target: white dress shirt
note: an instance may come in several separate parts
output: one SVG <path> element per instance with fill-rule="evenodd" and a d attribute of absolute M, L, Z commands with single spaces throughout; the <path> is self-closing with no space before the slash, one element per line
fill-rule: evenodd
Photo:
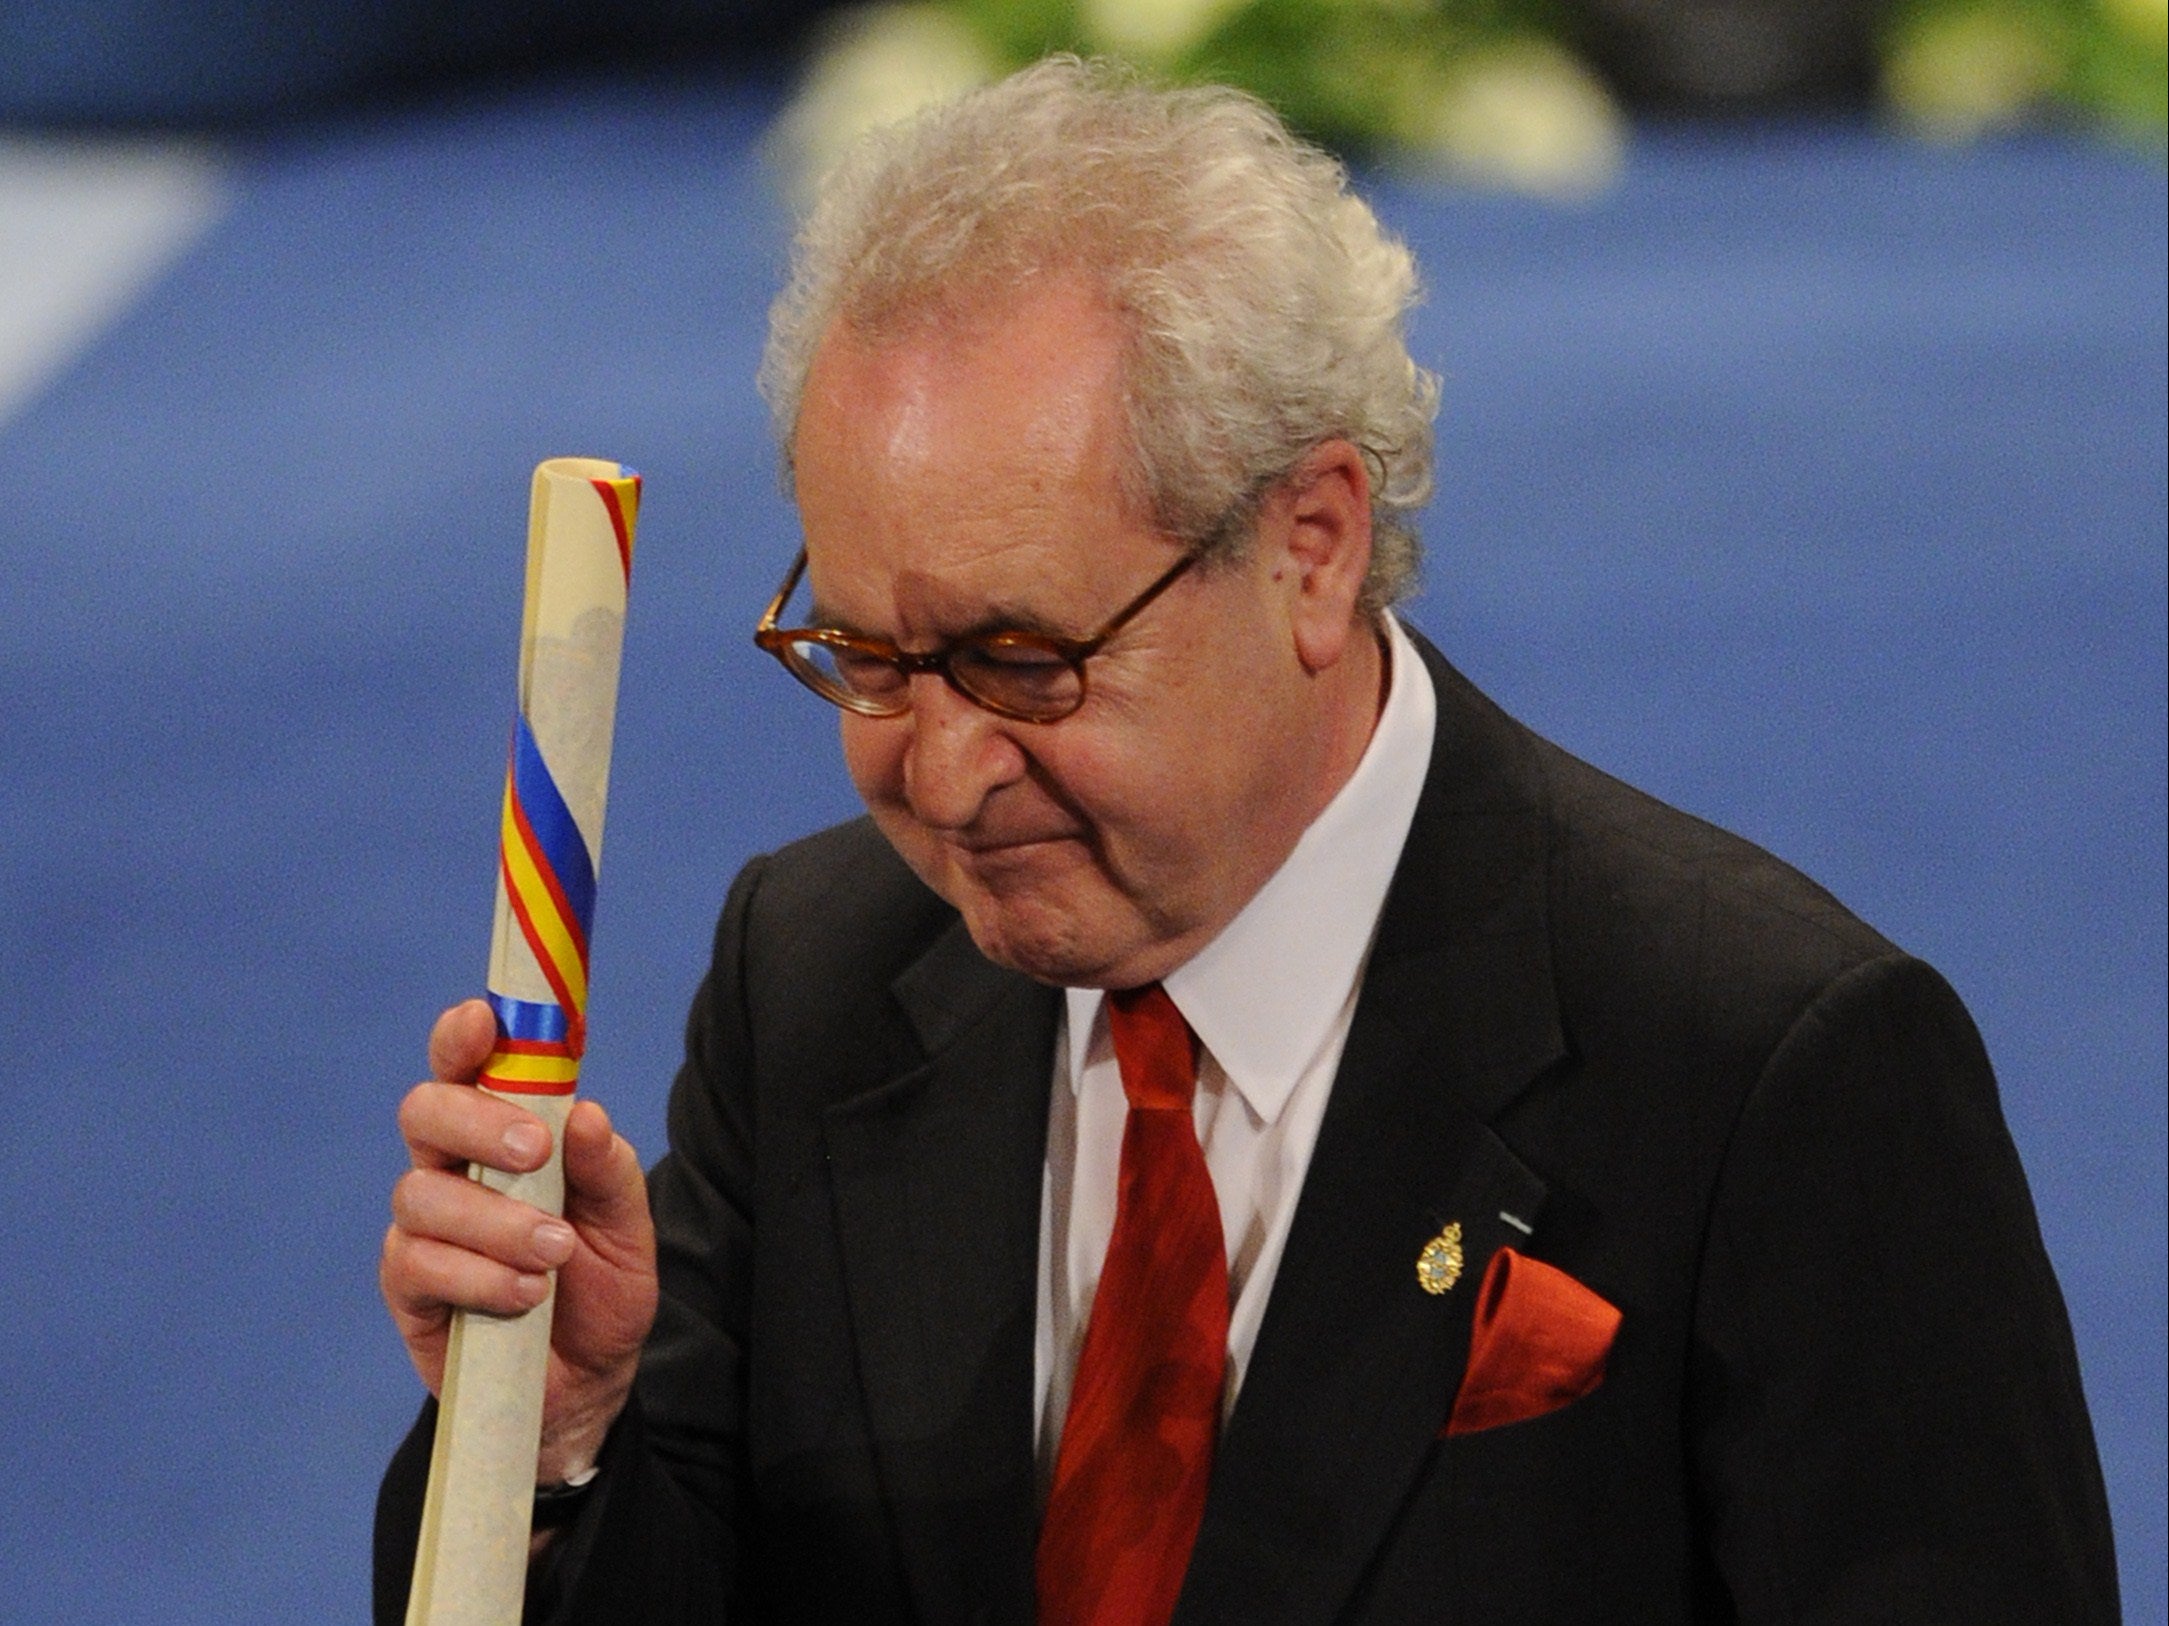
<path fill-rule="evenodd" d="M 1232 1407 L 1248 1364 L 1349 1028 L 1377 921 L 1423 785 L 1432 747 L 1436 700 L 1430 679 L 1406 634 L 1389 613 L 1387 700 L 1358 767 L 1283 863 L 1221 934 L 1162 983 L 1201 1043 L 1195 1121 L 1220 1207 L 1232 1297 L 1223 1419 Z M 1043 1495 L 1051 1474 L 1093 1298 L 1115 1222 L 1121 1144 L 1127 1110 L 1100 989 L 1069 989 L 1056 1045 L 1043 1195 L 1035 1356 L 1036 1441 Z"/>

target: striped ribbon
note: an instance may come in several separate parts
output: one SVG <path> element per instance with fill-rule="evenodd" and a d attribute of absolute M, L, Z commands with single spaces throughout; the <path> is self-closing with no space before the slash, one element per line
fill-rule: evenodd
<path fill-rule="evenodd" d="M 481 1083 L 497 1091 L 518 1094 L 571 1094 L 576 1086 L 580 1061 L 566 1042 L 567 1026 L 565 1010 L 554 1004 L 518 1000 L 491 992 L 486 996 L 496 1015 L 501 1035 L 479 1078 Z"/>
<path fill-rule="evenodd" d="M 618 480 L 596 479 L 590 482 L 598 494 L 611 522 L 622 571 L 629 587 L 634 532 L 641 489 L 641 477 L 637 471 L 621 466 L 621 476 Z"/>
<path fill-rule="evenodd" d="M 503 882 L 511 910 L 556 999 L 555 1006 L 490 995 L 499 1017 L 501 1040 L 482 1071 L 481 1083 L 511 1093 L 572 1094 L 584 1045 L 591 929 L 596 878 L 586 843 L 551 775 L 524 716 L 515 722 L 503 807 L 500 849 Z"/>

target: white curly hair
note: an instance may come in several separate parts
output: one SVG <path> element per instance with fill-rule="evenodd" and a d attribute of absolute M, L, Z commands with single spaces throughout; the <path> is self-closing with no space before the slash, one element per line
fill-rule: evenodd
<path fill-rule="evenodd" d="M 1260 101 L 1225 87 L 1161 90 L 1110 64 L 1054 56 L 993 85 L 866 135 L 827 177 L 796 242 L 790 279 L 774 306 L 760 376 L 788 467 L 806 375 L 821 337 L 839 320 L 869 339 L 915 331 L 926 321 L 999 305 L 1036 277 L 1082 271 L 1102 290 L 1130 336 L 1124 374 L 1134 490 L 1163 529 L 1203 546 L 1240 550 L 1249 506 L 1320 441 L 1341 437 L 1360 447 L 1372 477 L 1373 556 L 1362 604 L 1375 611 L 1414 588 L 1420 551 L 1410 519 L 1432 490 L 1431 431 L 1439 381 L 1409 358 L 1402 328 L 1419 291 L 1412 253 L 1386 233 L 1333 158 L 1297 140 Z"/>

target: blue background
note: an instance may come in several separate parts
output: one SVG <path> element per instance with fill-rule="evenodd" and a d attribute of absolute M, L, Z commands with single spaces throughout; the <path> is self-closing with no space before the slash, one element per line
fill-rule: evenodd
<path fill-rule="evenodd" d="M 437 1008 L 476 989 L 484 962 L 531 464 L 558 452 L 622 458 L 647 473 L 600 909 L 588 1088 L 652 1157 L 681 1021 L 724 884 L 745 856 L 854 809 L 825 712 L 752 651 L 746 632 L 795 544 L 751 376 L 788 229 L 756 145 L 776 95 L 756 82 L 670 80 L 541 89 L 253 137 L 230 214 L 127 319 L 0 435 L 0 1202 L 9 1313 L 0 1319 L 0 1616 L 24 1623 L 361 1619 L 373 1484 L 419 1393 L 374 1296 L 374 1257 L 401 1154 L 391 1120 Z M 2164 188 L 2159 162 L 2046 140 L 1945 153 L 1834 124 L 1642 136 L 1618 190 L 1573 210 L 1381 182 L 1371 190 L 1428 271 L 1416 351 L 1447 379 L 1428 581 L 1412 619 L 1523 718 L 1599 764 L 1772 847 L 1952 978 L 1983 1026 L 2074 1317 L 2116 1512 L 2130 1619 L 2163 1619 L 2165 444 Z"/>

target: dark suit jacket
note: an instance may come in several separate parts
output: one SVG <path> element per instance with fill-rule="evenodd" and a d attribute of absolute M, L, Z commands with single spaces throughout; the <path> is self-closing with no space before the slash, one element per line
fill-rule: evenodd
<path fill-rule="evenodd" d="M 2112 1622 L 2118 1612 L 2108 1519 L 2067 1322 L 1977 1033 L 1947 985 L 1769 855 L 1612 781 L 1520 728 L 1426 649 L 1439 694 L 1438 741 L 1244 1389 L 1218 1448 L 1209 1502 L 1177 1618 L 1183 1626 L 1353 1623 Z M 1037 1218 L 1058 994 L 981 959 L 957 920 L 861 820 L 749 865 L 729 896 L 671 1103 L 671 1149 L 653 1174 L 665 1297 L 634 1402 L 607 1445 L 600 1487 L 535 1588 L 530 1617 L 585 1622 L 1028 1622 L 1036 1515 L 1032 1408 Z M 1474 1287 L 1491 1252 L 1509 1243 L 1570 1273 L 1624 1311 L 1604 1384 L 1563 1411 L 1479 1433 L 1441 1439 L 1469 1348 Z M 399 1619 L 428 1453 L 427 1413 L 389 1473 L 379 1512 L 379 1620 Z M 1463 1224 L 1469 1269 L 1459 1292 L 1421 1292 L 1414 1260 L 1449 1220 Z"/>

